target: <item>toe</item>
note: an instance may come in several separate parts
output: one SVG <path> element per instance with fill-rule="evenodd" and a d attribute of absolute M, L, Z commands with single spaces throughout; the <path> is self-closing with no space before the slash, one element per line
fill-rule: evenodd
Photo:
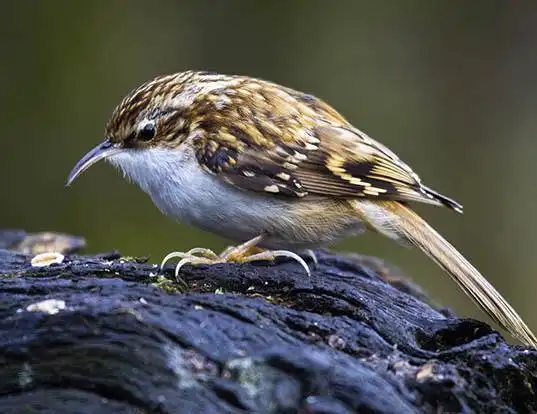
<path fill-rule="evenodd" d="M 293 259 L 299 263 L 303 267 L 309 277 L 311 274 L 309 267 L 305 261 L 300 256 L 295 253 L 290 251 L 280 250 L 275 251 L 264 251 L 261 253 L 255 254 L 248 257 L 243 260 L 248 262 L 262 260 L 273 260 L 279 257 L 285 257 Z"/>
<path fill-rule="evenodd" d="M 229 248 L 220 255 L 221 260 L 228 262 L 232 262 L 241 263 L 249 261 L 248 258 L 254 255 L 264 252 L 261 248 L 255 247 L 250 247 L 246 250 L 237 248 Z"/>
<path fill-rule="evenodd" d="M 219 256 L 210 249 L 199 247 L 191 249 L 186 253 L 191 256 L 198 255 L 202 257 L 212 259 L 217 259 L 218 257 Z"/>
<path fill-rule="evenodd" d="M 204 258 L 212 260 L 217 260 L 219 256 L 211 250 L 206 248 L 197 247 L 190 250 L 186 252 L 173 252 L 167 255 L 162 261 L 160 266 L 161 270 L 167 262 L 175 258 L 185 259 L 188 258 L 196 259 L 197 258 Z"/>
<path fill-rule="evenodd" d="M 207 258 L 194 256 L 190 256 L 184 258 L 180 260 L 176 266 L 175 271 L 175 277 L 178 278 L 179 273 L 182 267 L 187 264 L 193 265 L 202 264 L 215 264 L 216 262 L 217 261 Z"/>

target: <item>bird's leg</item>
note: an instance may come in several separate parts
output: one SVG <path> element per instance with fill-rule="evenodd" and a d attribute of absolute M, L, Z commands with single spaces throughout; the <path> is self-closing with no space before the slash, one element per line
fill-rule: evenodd
<path fill-rule="evenodd" d="M 231 246 L 226 248 L 219 256 L 210 249 L 200 248 L 194 248 L 186 252 L 174 252 L 167 255 L 163 260 L 161 264 L 161 268 L 170 260 L 174 258 L 179 258 L 181 259 L 176 266 L 175 271 L 175 276 L 177 277 L 182 266 L 186 264 L 205 264 L 228 263 L 232 262 L 239 263 L 243 263 L 265 260 L 270 261 L 280 257 L 288 257 L 293 259 L 300 263 L 309 276 L 310 272 L 309 267 L 303 259 L 295 253 L 284 250 L 263 250 L 256 246 L 263 240 L 263 235 L 260 235 L 237 246 Z"/>
<path fill-rule="evenodd" d="M 264 236 L 260 235 L 253 238 L 237 246 L 230 246 L 223 251 L 219 256 L 219 258 L 227 262 L 237 262 L 241 263 L 244 262 L 244 259 L 258 253 L 262 252 L 263 250 L 256 246 L 262 241 L 263 237 Z"/>
<path fill-rule="evenodd" d="M 290 251 L 282 250 L 263 250 L 256 246 L 261 242 L 264 235 L 260 235 L 238 246 L 227 248 L 220 256 L 221 261 L 226 262 L 235 262 L 242 263 L 266 260 L 271 261 L 279 257 L 289 257 L 299 262 L 306 271 L 309 277 L 311 273 L 308 266 L 304 260 L 299 256 L 297 254 Z"/>

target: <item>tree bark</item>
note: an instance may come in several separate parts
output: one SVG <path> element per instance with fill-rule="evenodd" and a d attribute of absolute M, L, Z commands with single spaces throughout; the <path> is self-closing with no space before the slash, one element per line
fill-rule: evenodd
<path fill-rule="evenodd" d="M 296 262 L 185 266 L 181 272 L 182 284 L 175 282 L 172 264 L 162 273 L 156 265 L 115 253 L 87 256 L 71 253 L 84 245 L 83 239 L 49 233 L 43 246 L 42 235 L 31 235 L 21 231 L 0 231 L 0 412 L 94 413 L 247 413 L 404 413 L 537 412 L 537 350 L 511 345 L 485 323 L 458 317 L 429 303 L 425 295 L 384 262 L 370 257 L 316 252 L 319 262 L 309 279 Z M 66 253 L 63 262 L 35 268 L 29 262 L 34 253 L 53 248 Z"/>

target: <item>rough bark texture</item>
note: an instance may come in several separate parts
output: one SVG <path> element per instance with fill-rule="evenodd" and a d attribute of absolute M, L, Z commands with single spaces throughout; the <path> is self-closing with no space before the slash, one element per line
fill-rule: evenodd
<path fill-rule="evenodd" d="M 113 253 L 97 256 L 67 255 L 62 263 L 39 268 L 30 266 L 30 255 L 44 249 L 39 238 L 22 232 L 0 232 L 0 301 L 0 413 L 44 412 L 49 413 L 194 413 L 206 412 L 335 413 L 368 412 L 382 413 L 537 412 L 537 351 L 507 344 L 500 335 L 484 323 L 458 317 L 429 305 L 424 295 L 377 259 L 354 255 L 346 256 L 318 252 L 319 264 L 309 279 L 298 264 L 291 262 L 185 267 L 182 271 L 183 287 L 174 282 L 172 266 L 161 276 L 158 267 Z M 69 252 L 83 246 L 83 240 L 64 236 L 60 244 L 50 234 L 46 246 Z"/>

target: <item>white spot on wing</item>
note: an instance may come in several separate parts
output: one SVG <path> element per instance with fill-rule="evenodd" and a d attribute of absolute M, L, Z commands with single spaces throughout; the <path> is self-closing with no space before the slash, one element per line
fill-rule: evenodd
<path fill-rule="evenodd" d="M 297 165 L 290 162 L 286 162 L 283 164 L 283 168 L 290 170 L 293 170 L 297 168 Z"/>
<path fill-rule="evenodd" d="M 275 148 L 276 153 L 281 155 L 288 156 L 289 156 L 288 150 L 287 152 L 283 147 L 277 146 Z"/>
<path fill-rule="evenodd" d="M 303 154 L 296 151 L 295 152 L 293 155 L 293 156 L 296 160 L 300 160 L 300 161 L 308 159 L 307 158 L 307 156 Z"/>
<path fill-rule="evenodd" d="M 267 192 L 274 193 L 279 193 L 279 189 L 277 185 L 269 185 L 271 186 L 267 186 L 263 189 Z"/>

